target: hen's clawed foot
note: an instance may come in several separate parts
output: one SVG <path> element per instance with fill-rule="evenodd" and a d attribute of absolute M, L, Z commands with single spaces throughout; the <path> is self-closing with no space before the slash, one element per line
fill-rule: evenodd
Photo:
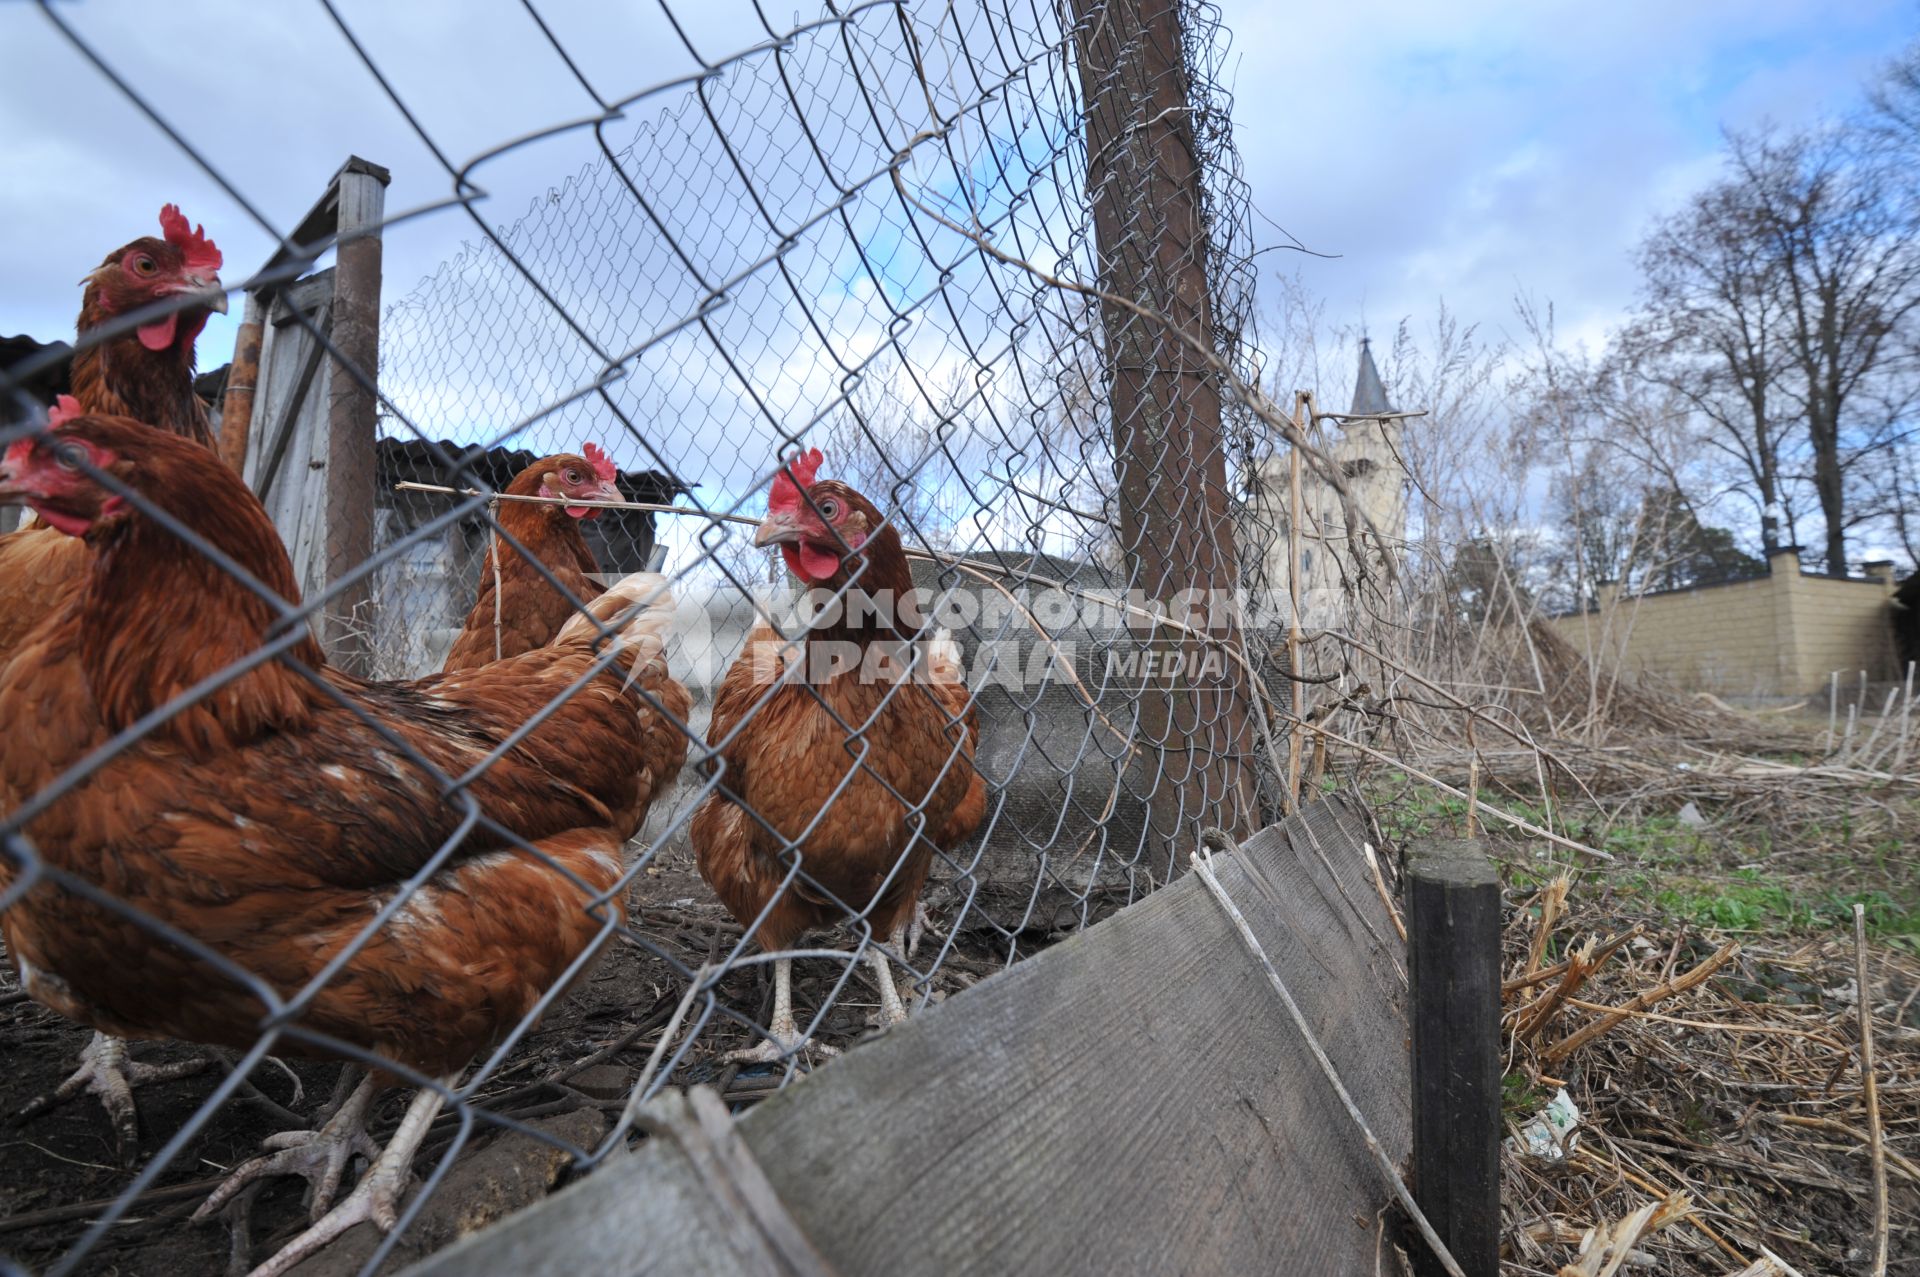
<path fill-rule="evenodd" d="M 788 1056 L 799 1053 L 811 1053 L 828 1059 L 842 1053 L 838 1048 L 799 1037 L 797 1030 L 788 1025 L 789 1032 L 783 1034 L 777 1024 L 772 1027 L 774 1036 L 764 1039 L 755 1046 L 732 1051 L 721 1057 L 721 1064 L 781 1064 Z"/>
<path fill-rule="evenodd" d="M 889 958 L 878 944 L 869 944 L 865 955 L 881 1000 L 878 1016 L 875 1022 L 878 1028 L 885 1029 L 902 1022 L 907 1018 L 907 1011 L 893 978 Z M 890 939 L 896 952 L 908 949 L 911 924 L 903 922 L 895 930 Z"/>
<path fill-rule="evenodd" d="M 933 931 L 932 921 L 923 901 L 916 900 L 912 914 L 904 927 L 904 955 L 910 959 L 914 957 L 923 937 Z"/>
<path fill-rule="evenodd" d="M 81 1067 L 55 1090 L 32 1100 L 17 1113 L 16 1120 L 24 1122 L 56 1108 L 84 1092 L 98 1096 L 114 1127 L 116 1152 L 123 1163 L 131 1162 L 138 1148 L 138 1122 L 133 1090 L 142 1084 L 172 1080 L 199 1072 L 210 1062 L 206 1058 L 156 1065 L 139 1062 L 130 1056 L 127 1041 L 96 1032 L 81 1056 Z"/>
<path fill-rule="evenodd" d="M 444 1100 L 439 1090 L 430 1087 L 419 1090 L 400 1125 L 351 1194 L 331 1210 L 316 1216 L 314 1223 L 253 1272 L 249 1277 L 280 1277 L 299 1262 L 356 1225 L 368 1221 L 383 1233 L 391 1232 L 398 1220 L 401 1199 L 410 1184 L 412 1159 L 425 1137 Z"/>
<path fill-rule="evenodd" d="M 350 1160 L 357 1155 L 372 1161 L 380 1151 L 365 1131 L 365 1119 L 376 1089 L 373 1078 L 368 1074 L 319 1130 L 282 1132 L 266 1137 L 261 1146 L 269 1151 L 244 1163 L 236 1169 L 194 1213 L 193 1220 L 200 1223 L 219 1211 L 244 1188 L 253 1182 L 281 1175 L 299 1175 L 310 1185 L 310 1221 L 318 1221 L 327 1213 Z"/>
<path fill-rule="evenodd" d="M 720 1059 L 722 1064 L 771 1064 L 783 1062 L 787 1057 L 803 1049 L 828 1057 L 840 1054 L 838 1049 L 803 1038 L 799 1032 L 792 1006 L 791 979 L 791 958 L 777 958 L 774 963 L 775 1004 L 769 1028 L 769 1036 L 753 1047 L 732 1051 Z"/>

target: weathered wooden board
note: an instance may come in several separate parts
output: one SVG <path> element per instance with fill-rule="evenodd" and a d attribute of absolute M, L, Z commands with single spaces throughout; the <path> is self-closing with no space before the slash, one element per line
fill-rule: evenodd
<path fill-rule="evenodd" d="M 331 513 L 325 499 L 324 472 L 328 459 L 327 407 L 333 369 L 323 349 L 294 315 L 297 311 L 325 332 L 335 274 L 330 269 L 300 281 L 283 292 L 274 302 L 265 336 L 260 375 L 263 392 L 256 395 L 244 476 L 266 507 L 287 547 L 304 597 L 322 590 L 327 582 L 325 523 Z"/>
<path fill-rule="evenodd" d="M 775 1192 L 827 1264 L 840 1275 L 1314 1272 L 1334 1277 L 1374 1273 L 1376 1214 L 1389 1197 L 1356 1132 L 1217 902 L 1189 876 L 1103 923 L 933 1008 L 761 1105 L 737 1124 Z M 1371 886 L 1360 849 L 1364 816 L 1332 799 L 1257 836 L 1216 868 L 1393 1159 L 1406 1160 L 1410 1129 L 1403 951 Z M 743 1260 L 740 1225 L 689 1179 L 684 1154 L 659 1139 L 576 1186 L 413 1270 L 423 1276 L 576 1268 L 607 1274 L 766 1272 L 765 1260 Z"/>

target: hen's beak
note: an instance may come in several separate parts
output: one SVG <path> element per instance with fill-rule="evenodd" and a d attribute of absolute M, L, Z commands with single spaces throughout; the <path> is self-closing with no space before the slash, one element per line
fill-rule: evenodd
<path fill-rule="evenodd" d="M 25 467 L 27 457 L 31 449 L 31 439 L 20 439 L 0 453 L 0 504 L 20 504 L 27 493 L 20 476 Z"/>
<path fill-rule="evenodd" d="M 228 312 L 228 298 L 218 275 L 189 274 L 182 274 L 179 284 L 168 291 L 174 294 L 196 294 L 209 311 L 224 314 Z"/>
<path fill-rule="evenodd" d="M 800 542 L 803 538 L 800 526 L 792 513 L 784 511 L 771 512 L 757 527 L 753 540 L 754 547 L 763 547 L 774 544 Z"/>
<path fill-rule="evenodd" d="M 596 502 L 600 501 L 623 502 L 627 500 L 625 494 L 621 492 L 613 480 L 600 480 L 580 492 L 579 498 L 585 501 Z M 581 513 L 580 517 L 587 519 L 596 519 L 607 512 L 606 508 L 598 506 L 588 506 Z M 569 513 L 580 507 L 569 507 Z"/>

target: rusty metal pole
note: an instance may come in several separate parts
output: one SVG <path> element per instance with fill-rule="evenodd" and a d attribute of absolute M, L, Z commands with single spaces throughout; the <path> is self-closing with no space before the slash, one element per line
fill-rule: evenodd
<path fill-rule="evenodd" d="M 250 440 L 255 395 L 258 384 L 267 306 L 257 293 L 249 292 L 246 297 L 243 319 L 237 334 L 222 407 L 219 446 L 220 455 L 236 473 L 244 475 Z"/>
<path fill-rule="evenodd" d="M 1069 0 L 1085 115 L 1088 175 L 1101 289 L 1165 317 L 1167 324 L 1148 320 L 1109 300 L 1102 303 L 1120 530 L 1136 590 L 1162 603 L 1183 591 L 1232 591 L 1238 584 L 1222 423 L 1221 386 L 1203 358 L 1167 329 L 1171 323 L 1211 349 L 1212 313 L 1200 185 L 1204 177 L 1193 140 L 1178 0 Z M 1160 770 L 1152 800 L 1151 833 L 1177 873 L 1201 826 L 1215 825 L 1244 838 L 1257 824 L 1252 712 L 1256 692 L 1239 663 L 1221 656 L 1240 642 L 1231 607 L 1210 609 L 1208 645 L 1163 628 L 1155 655 L 1179 653 L 1190 670 L 1211 652 L 1218 676 L 1145 690 L 1139 708 L 1142 743 L 1157 751 Z"/>
<path fill-rule="evenodd" d="M 329 382 L 326 553 L 327 581 L 336 582 L 369 559 L 374 551 L 377 399 L 373 388 L 377 381 L 382 257 L 381 227 L 388 170 L 352 156 L 336 177 L 338 208 L 332 340 L 337 354 Z M 370 673 L 371 583 L 363 579 L 333 598 L 324 618 L 322 639 L 332 661 L 358 674 Z"/>

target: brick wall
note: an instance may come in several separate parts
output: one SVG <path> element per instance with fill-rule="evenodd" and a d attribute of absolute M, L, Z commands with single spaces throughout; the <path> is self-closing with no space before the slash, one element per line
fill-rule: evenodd
<path fill-rule="evenodd" d="M 1881 579 L 1839 579 L 1801 574 L 1795 552 L 1782 550 L 1773 557 L 1768 578 L 1620 599 L 1604 586 L 1598 612 L 1553 619 L 1550 624 L 1578 648 L 1635 669 L 1664 675 L 1685 688 L 1735 696 L 1798 696 L 1825 688 L 1831 671 L 1867 670 L 1872 680 L 1894 677 L 1889 605 L 1893 585 L 1890 571 Z"/>

